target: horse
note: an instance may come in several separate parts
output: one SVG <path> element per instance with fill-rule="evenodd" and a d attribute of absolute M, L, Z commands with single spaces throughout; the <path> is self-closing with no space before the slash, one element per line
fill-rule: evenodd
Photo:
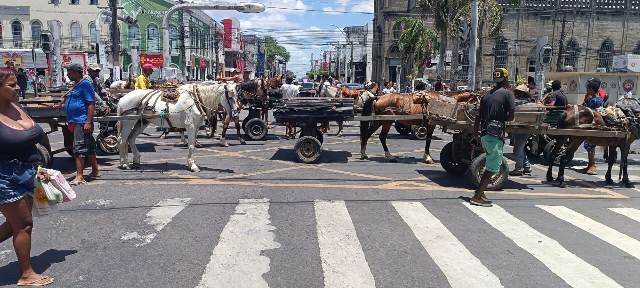
<path fill-rule="evenodd" d="M 269 100 L 270 96 L 279 93 L 279 89 L 281 88 L 283 83 L 282 79 L 282 75 L 274 77 L 254 79 L 240 83 L 239 90 L 239 100 L 242 105 L 246 105 L 252 102 L 258 105 L 261 110 L 260 117 L 264 120 L 266 125 L 269 126 L 268 120 Z"/>
<path fill-rule="evenodd" d="M 611 177 L 612 166 L 616 163 L 617 153 L 617 148 L 621 151 L 620 172 L 623 185 L 628 188 L 633 188 L 634 184 L 629 180 L 627 168 L 628 164 L 628 157 L 631 144 L 636 140 L 635 137 L 618 138 L 612 137 L 589 137 L 576 135 L 570 136 L 561 135 L 556 137 L 556 143 L 568 143 L 565 152 L 561 157 L 558 165 L 559 169 L 556 180 L 553 179 L 553 171 L 554 161 L 549 161 L 546 177 L 547 182 L 552 183 L 562 188 L 566 187 L 564 180 L 564 170 L 567 163 L 573 158 L 574 154 L 583 142 L 587 141 L 592 144 L 598 146 L 606 147 L 608 151 L 607 159 L 608 167 L 605 177 L 605 182 L 610 185 L 614 183 Z M 602 127 L 606 126 L 604 119 L 599 113 L 585 106 L 572 105 L 568 105 L 558 123 L 558 127 L 569 129 L 580 129 L 580 125 L 593 125 Z M 553 159 L 560 153 L 563 145 L 556 145 L 552 151 Z"/>
<path fill-rule="evenodd" d="M 225 112 L 224 115 L 223 129 L 220 140 L 223 147 L 228 147 L 229 145 L 226 140 L 226 133 L 231 120 L 234 120 L 238 138 L 241 144 L 246 144 L 246 143 L 240 132 L 239 114 L 240 110 L 239 103 L 236 90 L 237 84 L 230 82 L 225 83 L 201 85 L 198 87 L 211 87 L 215 92 L 204 95 L 204 94 L 201 95 L 202 105 L 206 115 L 210 121 L 214 121 L 217 126 L 218 107 L 222 106 Z M 233 84 L 233 88 L 229 87 Z"/>
<path fill-rule="evenodd" d="M 373 98 L 367 100 L 359 99 L 363 108 L 362 116 L 371 116 L 375 111 L 375 115 L 418 115 L 426 113 L 429 100 L 434 99 L 442 95 L 454 98 L 458 102 L 472 103 L 478 101 L 480 95 L 474 92 L 464 91 L 466 92 L 424 92 L 412 94 L 404 94 L 394 93 L 382 95 L 374 102 Z M 361 121 L 361 159 L 367 159 L 366 150 L 368 139 L 376 132 L 378 128 L 382 127 L 379 137 L 383 148 L 385 152 L 385 159 L 392 162 L 396 161 L 395 157 L 389 152 L 386 141 L 390 128 L 395 121 Z M 408 126 L 417 125 L 425 127 L 426 131 L 425 148 L 423 156 L 423 161 L 427 164 L 433 164 L 433 160 L 429 152 L 432 137 L 435 130 L 435 125 L 431 125 L 425 115 L 424 119 L 408 120 L 398 120 L 397 122 Z"/>
<path fill-rule="evenodd" d="M 118 141 L 120 156 L 119 169 L 129 169 L 140 166 L 140 154 L 135 144 L 136 139 L 150 123 L 161 127 L 165 125 L 172 127 L 186 129 L 188 140 L 188 151 L 187 164 L 192 173 L 201 171 L 193 158 L 197 130 L 202 124 L 206 113 L 204 109 L 213 105 L 217 99 L 230 98 L 229 104 L 237 101 L 236 84 L 201 85 L 193 84 L 186 84 L 176 88 L 177 100 L 174 104 L 163 99 L 164 92 L 159 90 L 135 90 L 128 93 L 118 101 L 117 116 L 134 115 L 144 115 L 145 111 L 149 111 L 154 114 L 161 114 L 156 118 L 134 119 L 122 119 L 118 124 Z M 127 143 L 133 154 L 133 162 L 128 164 L 128 154 Z"/>

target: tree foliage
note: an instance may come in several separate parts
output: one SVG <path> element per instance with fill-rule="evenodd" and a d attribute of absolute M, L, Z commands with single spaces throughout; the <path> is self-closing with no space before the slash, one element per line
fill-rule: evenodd
<path fill-rule="evenodd" d="M 416 75 L 419 69 L 427 60 L 431 58 L 433 51 L 439 49 L 439 44 L 437 34 L 431 29 L 425 26 L 422 18 L 418 18 L 402 17 L 396 22 L 401 24 L 402 30 L 398 43 L 398 47 L 404 61 L 412 63 L 411 72 L 412 76 Z"/>
<path fill-rule="evenodd" d="M 290 60 L 290 55 L 286 48 L 280 45 L 276 39 L 270 36 L 266 36 L 264 39 L 264 48 L 266 56 L 266 60 L 268 64 L 272 65 L 275 61 L 277 57 L 278 57 L 287 62 Z"/>

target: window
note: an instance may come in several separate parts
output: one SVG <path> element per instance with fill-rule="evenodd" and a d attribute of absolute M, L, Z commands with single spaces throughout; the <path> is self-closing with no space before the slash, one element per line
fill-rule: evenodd
<path fill-rule="evenodd" d="M 399 53 L 399 49 L 398 46 L 394 45 L 388 49 L 387 56 L 389 58 L 398 58 L 400 57 Z"/>
<path fill-rule="evenodd" d="M 140 46 L 140 31 L 138 26 L 136 25 L 131 25 L 131 23 L 128 27 L 128 39 L 130 48 L 139 48 Z"/>
<path fill-rule="evenodd" d="M 147 44 L 147 51 L 150 52 L 158 52 L 159 50 L 160 35 L 159 34 L 158 26 L 154 24 L 151 24 L 147 26 L 147 38 L 146 36 Z"/>
<path fill-rule="evenodd" d="M 179 47 L 179 32 L 177 27 L 173 25 L 171 25 L 170 28 L 170 41 L 171 53 L 175 53 L 178 51 Z"/>
<path fill-rule="evenodd" d="M 571 66 L 573 69 L 573 71 L 576 71 L 577 67 L 579 52 L 580 54 L 580 49 L 577 41 L 575 38 L 571 38 L 567 43 L 565 48 L 564 63 L 565 66 Z"/>
<path fill-rule="evenodd" d="M 639 40 L 635 47 L 633 51 L 633 54 L 640 54 L 640 42 Z M 1 28 L 0 30 L 1 32 Z M 1 44 L 1 40 L 0 42 Z"/>
<path fill-rule="evenodd" d="M 22 48 L 22 25 L 19 20 L 15 20 L 11 22 L 12 35 L 13 43 L 14 48 Z"/>
<path fill-rule="evenodd" d="M 98 0 L 90 0 L 90 5 L 99 5 Z"/>
<path fill-rule="evenodd" d="M 82 34 L 81 25 L 77 22 L 72 22 L 70 25 L 70 38 L 71 44 L 73 49 L 79 49 L 81 48 Z"/>
<path fill-rule="evenodd" d="M 393 38 L 394 40 L 398 40 L 400 37 L 402 33 L 402 26 L 400 22 L 396 22 L 393 26 L 392 32 L 393 34 Z"/>
<path fill-rule="evenodd" d="M 98 42 L 98 34 L 95 23 L 94 22 L 90 22 L 88 25 L 90 38 L 90 44 L 94 44 Z"/>
<path fill-rule="evenodd" d="M 508 63 L 508 44 L 507 40 L 503 37 L 499 37 L 495 42 L 494 51 L 494 69 L 501 68 L 506 68 Z"/>
<path fill-rule="evenodd" d="M 598 53 L 598 57 L 599 61 L 598 68 L 604 68 L 611 69 L 612 65 L 613 54 L 614 46 L 613 42 L 609 39 L 607 39 L 603 41 L 603 42 Z"/>
<path fill-rule="evenodd" d="M 40 46 L 40 40 L 42 32 L 42 25 L 40 21 L 36 20 L 35 20 L 31 22 L 31 30 L 32 40 L 33 42 L 36 46 Z"/>
<path fill-rule="evenodd" d="M 69 4 L 74 5 L 78 5 L 80 4 L 80 0 L 70 0 Z"/>

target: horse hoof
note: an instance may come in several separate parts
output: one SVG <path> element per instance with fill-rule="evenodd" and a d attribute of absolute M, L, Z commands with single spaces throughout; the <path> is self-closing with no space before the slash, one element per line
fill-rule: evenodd
<path fill-rule="evenodd" d="M 366 154 L 364 154 L 360 156 L 360 160 L 365 160 L 369 158 Z"/>
<path fill-rule="evenodd" d="M 191 172 L 197 173 L 201 171 L 199 167 L 195 165 L 193 166 L 191 166 L 190 169 Z"/>
<path fill-rule="evenodd" d="M 423 157 L 424 163 L 429 164 L 433 164 L 434 162 L 430 155 L 426 155 Z"/>
<path fill-rule="evenodd" d="M 123 170 L 128 170 L 131 168 L 126 164 L 120 164 L 122 165 L 118 165 L 118 169 Z"/>
<path fill-rule="evenodd" d="M 563 180 L 562 182 L 556 182 L 556 186 L 560 188 L 566 188 L 567 185 L 566 184 Z"/>
<path fill-rule="evenodd" d="M 605 180 L 605 184 L 610 185 L 614 184 L 614 181 L 610 178 L 608 178 Z"/>
<path fill-rule="evenodd" d="M 246 145 L 246 141 L 243 139 L 241 139 L 240 142 L 242 145 Z"/>
<path fill-rule="evenodd" d="M 138 162 L 134 162 L 128 165 L 130 168 L 131 169 L 137 169 L 141 167 L 141 164 Z"/>
<path fill-rule="evenodd" d="M 633 183 L 629 182 L 624 182 L 624 186 L 627 188 L 631 189 L 635 188 L 635 185 Z"/>

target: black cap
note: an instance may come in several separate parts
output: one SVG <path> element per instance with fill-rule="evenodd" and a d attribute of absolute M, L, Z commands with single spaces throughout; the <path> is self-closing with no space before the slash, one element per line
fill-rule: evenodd
<path fill-rule="evenodd" d="M 85 72 L 84 71 L 84 67 L 82 65 L 75 63 L 73 63 L 69 65 L 65 68 L 69 71 L 75 71 L 81 73 Z"/>

